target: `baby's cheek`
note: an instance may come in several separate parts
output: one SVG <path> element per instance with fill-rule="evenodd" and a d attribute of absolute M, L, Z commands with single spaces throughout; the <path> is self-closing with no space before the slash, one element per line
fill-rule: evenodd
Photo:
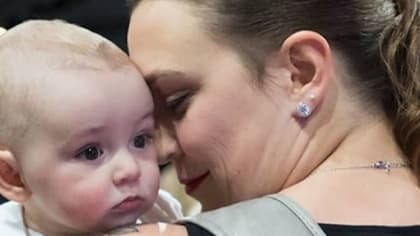
<path fill-rule="evenodd" d="M 151 161 L 149 162 L 144 162 L 140 164 L 141 171 L 142 175 L 140 178 L 140 194 L 143 195 L 142 197 L 146 198 L 147 201 L 152 203 L 155 201 L 159 187 L 159 175 L 160 175 L 158 166 L 155 162 Z"/>
<path fill-rule="evenodd" d="M 88 229 L 96 227 L 101 221 L 106 214 L 109 209 L 112 208 L 112 203 L 108 197 L 108 192 L 104 189 L 98 187 L 92 186 L 92 188 L 81 191 L 75 191 L 68 196 L 64 198 L 64 202 L 62 202 L 61 206 L 64 217 L 73 225 L 79 228 Z"/>

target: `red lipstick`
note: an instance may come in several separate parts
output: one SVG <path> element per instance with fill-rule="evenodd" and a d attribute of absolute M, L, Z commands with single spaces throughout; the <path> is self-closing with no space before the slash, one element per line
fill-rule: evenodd
<path fill-rule="evenodd" d="M 192 179 L 181 180 L 180 182 L 185 185 L 185 191 L 189 194 L 199 187 L 200 185 L 206 178 L 209 174 L 209 172 L 204 173 L 204 174 Z"/>

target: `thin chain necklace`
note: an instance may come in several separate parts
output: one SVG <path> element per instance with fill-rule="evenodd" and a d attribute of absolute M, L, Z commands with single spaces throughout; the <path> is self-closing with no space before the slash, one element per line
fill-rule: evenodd
<path fill-rule="evenodd" d="M 26 236 L 31 236 L 31 233 L 29 231 L 26 220 L 24 216 L 24 208 L 25 207 L 21 206 L 21 210 L 22 220 L 23 227 L 25 235 Z"/>
<path fill-rule="evenodd" d="M 408 168 L 409 164 L 406 162 L 393 162 L 381 160 L 374 162 L 373 164 L 356 166 L 342 167 L 328 168 L 315 170 L 312 174 L 335 171 L 346 170 L 368 169 L 385 170 L 388 174 L 390 173 L 392 169 L 399 168 Z"/>

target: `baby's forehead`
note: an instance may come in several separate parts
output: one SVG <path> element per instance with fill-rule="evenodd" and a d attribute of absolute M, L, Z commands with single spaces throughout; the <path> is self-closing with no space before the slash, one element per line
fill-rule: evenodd
<path fill-rule="evenodd" d="M 111 70 L 111 71 L 134 67 L 127 55 L 120 51 L 115 49 L 112 44 L 105 41 L 97 44 L 93 49 L 92 45 L 80 44 L 71 44 L 64 42 L 46 42 L 40 41 L 38 44 L 28 48 L 21 59 L 26 60 L 34 66 L 36 66 L 45 70 Z M 23 65 L 30 66 L 28 63 L 22 63 Z"/>
<path fill-rule="evenodd" d="M 12 85 L 14 93 L 22 95 L 16 97 L 17 101 L 22 97 L 32 97 L 28 102 L 32 104 L 44 98 L 48 90 L 52 88 L 51 84 L 70 84 L 77 80 L 80 86 L 86 86 L 95 80 L 98 83 L 102 83 L 106 80 L 112 79 L 106 74 L 113 74 L 115 78 L 131 77 L 140 80 L 141 78 L 140 73 L 127 58 L 114 59 L 119 56 L 114 53 L 105 51 L 100 54 L 93 54 L 79 53 L 72 51 L 72 46 L 51 45 L 47 48 L 35 48 L 29 49 L 24 53 L 12 55 L 9 58 L 10 62 L 8 67 L 9 73 L 7 73 L 9 79 L 14 81 L 7 82 Z M 83 48 L 77 48 L 74 50 L 80 50 Z M 50 93 L 49 97 L 53 99 Z"/>
<path fill-rule="evenodd" d="M 56 45 L 51 45 L 46 48 L 39 49 L 41 48 L 32 49 L 27 57 L 35 66 L 41 69 L 54 71 L 57 73 L 66 73 L 69 71 L 120 71 L 136 69 L 126 55 L 122 54 L 117 51 L 108 49 L 107 45 L 99 46 L 103 48 L 94 53 L 88 53 L 84 50 L 83 46 L 75 47 L 72 45 L 64 45 L 58 44 Z"/>
<path fill-rule="evenodd" d="M 108 99 L 122 95 L 127 95 L 126 101 L 136 101 L 135 107 L 138 107 L 138 101 L 150 101 L 148 88 L 141 78 L 140 73 L 125 53 L 112 43 L 99 35 L 74 25 L 62 22 L 40 21 L 33 21 L 22 24 L 0 36 L 0 58 L 1 62 L 0 73 L 0 118 L 2 128 L 6 127 L 9 132 L 0 134 L 0 140 L 15 140 L 14 135 L 17 141 L 21 133 L 29 134 L 31 130 L 38 130 L 49 125 L 49 121 L 56 108 L 67 118 L 64 113 L 68 107 L 77 108 L 89 101 L 96 101 L 89 95 L 101 92 L 106 95 L 104 102 L 97 104 L 105 104 L 104 108 L 108 108 Z M 68 101 L 73 101 L 77 101 L 70 106 L 66 106 L 61 102 Z M 85 91 L 83 99 L 77 100 L 80 91 Z M 109 97 L 106 92 L 120 93 Z M 98 85 L 108 86 L 108 90 L 103 90 Z M 114 84 L 124 86 L 117 89 Z M 111 83 L 101 83 L 105 80 Z M 127 91 L 132 91 L 129 96 Z M 120 79 L 126 79 L 123 83 Z M 149 106 L 153 106 L 151 100 Z M 59 102 L 53 103 L 54 100 Z"/>
<path fill-rule="evenodd" d="M 0 82 L 1 88 L 8 88 L 0 90 L 0 98 L 6 97 L 8 101 L 3 100 L 3 103 L 11 104 L 20 103 L 19 101 L 26 97 L 30 97 L 32 90 L 37 87 L 48 86 L 49 81 L 63 79 L 60 74 L 77 71 L 81 73 L 89 71 L 116 72 L 123 74 L 134 74 L 138 80 L 141 77 L 135 66 L 131 62 L 126 54 L 111 42 L 103 37 L 86 29 L 67 23 L 58 21 L 35 20 L 26 22 L 12 28 L 0 36 L 0 58 L 7 58 L 7 60 L 2 60 L 2 65 L 0 69 Z M 68 81 L 60 81 L 59 82 L 65 83 Z"/>
<path fill-rule="evenodd" d="M 17 55 L 21 55 L 21 60 L 26 58 L 28 61 L 36 64 L 45 61 L 48 65 L 77 66 L 93 66 L 93 64 L 104 64 L 110 67 L 127 66 L 130 62 L 127 55 L 113 43 L 99 35 L 81 27 L 71 24 L 59 21 L 35 20 L 23 23 L 11 29 L 2 37 L 0 37 L 0 52 L 7 51 L 11 52 L 9 56 Z M 30 64 L 28 63 L 22 63 L 22 66 Z M 34 61 L 29 59 L 36 59 Z"/>

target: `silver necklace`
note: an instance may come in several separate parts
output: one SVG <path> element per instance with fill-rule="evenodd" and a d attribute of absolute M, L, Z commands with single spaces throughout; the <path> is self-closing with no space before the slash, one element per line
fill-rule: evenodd
<path fill-rule="evenodd" d="M 26 236 L 31 236 L 31 233 L 29 231 L 26 220 L 24 216 L 24 208 L 25 207 L 21 206 L 21 210 L 22 220 L 23 227 L 25 235 Z"/>
<path fill-rule="evenodd" d="M 406 162 L 393 162 L 381 160 L 380 160 L 368 165 L 353 166 L 343 167 L 336 167 L 332 168 L 320 169 L 314 171 L 313 174 L 317 173 L 326 172 L 336 171 L 345 170 L 367 169 L 371 169 L 382 170 L 387 171 L 385 172 L 390 173 L 392 169 L 399 168 L 408 168 L 409 164 Z"/>

